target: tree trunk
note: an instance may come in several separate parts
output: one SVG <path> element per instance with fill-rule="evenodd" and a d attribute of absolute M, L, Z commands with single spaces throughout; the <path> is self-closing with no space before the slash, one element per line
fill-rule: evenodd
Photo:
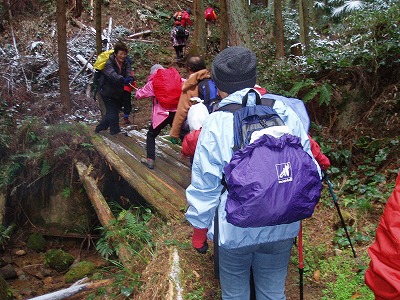
<path fill-rule="evenodd" d="M 69 87 L 68 66 L 66 34 L 66 5 L 64 0 L 57 0 L 57 6 L 56 10 L 57 20 L 57 28 L 58 50 L 59 69 L 60 91 L 60 96 L 63 109 L 65 113 L 71 113 L 71 109 L 72 107 L 70 97 Z"/>
<path fill-rule="evenodd" d="M 198 55 L 203 56 L 205 52 L 205 40 L 206 36 L 205 31 L 205 22 L 203 12 L 204 14 L 204 4 L 203 0 L 194 0 L 193 4 L 194 18 L 194 33 L 190 55 Z"/>
<path fill-rule="evenodd" d="M 220 0 L 220 14 L 219 18 L 220 28 L 220 49 L 221 51 L 226 48 L 227 48 L 228 44 L 229 24 L 228 14 L 227 7 L 227 1 L 229 0 Z"/>
<path fill-rule="evenodd" d="M 304 46 L 304 50 L 306 53 L 309 43 L 309 5 L 307 0 L 299 0 L 299 16 L 300 36 L 300 41 Z"/>
<path fill-rule="evenodd" d="M 281 58 L 285 56 L 284 43 L 284 27 L 282 15 L 282 1 L 280 0 L 274 0 L 274 31 L 276 47 L 276 56 L 277 58 Z"/>
<path fill-rule="evenodd" d="M 95 19 L 96 39 L 96 51 L 98 56 L 102 51 L 102 40 L 101 36 L 102 32 L 101 11 L 101 6 L 102 0 L 95 0 Z"/>
<path fill-rule="evenodd" d="M 251 47 L 251 40 L 249 32 L 249 21 L 248 23 L 250 13 L 249 8 L 247 1 L 243 0 L 226 0 L 227 6 L 227 11 L 229 22 L 229 39 L 228 44 L 232 46 L 240 46 Z"/>

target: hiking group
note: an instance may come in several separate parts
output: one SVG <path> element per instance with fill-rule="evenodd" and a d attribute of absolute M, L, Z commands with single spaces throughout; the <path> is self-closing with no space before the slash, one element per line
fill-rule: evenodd
<path fill-rule="evenodd" d="M 193 23 L 191 19 L 191 15 L 192 13 L 190 7 L 184 10 L 180 10 L 174 13 L 172 17 L 174 21 L 173 26 L 170 33 L 170 39 L 176 55 L 176 61 L 181 63 L 184 59 L 184 50 L 187 44 L 190 33 L 187 26 L 193 26 Z M 204 14 L 204 18 L 206 23 L 207 31 L 207 36 L 210 37 L 211 35 L 211 25 L 215 25 L 217 21 L 217 16 L 213 6 L 210 5 L 205 9 Z"/>
<path fill-rule="evenodd" d="M 151 67 L 146 84 L 135 92 L 135 99 L 151 98 L 153 102 L 151 119 L 146 138 L 146 156 L 140 160 L 149 169 L 155 169 L 156 151 L 155 139 L 167 125 L 171 125 L 170 136 L 172 144 L 182 140 L 182 153 L 190 157 L 192 164 L 191 184 L 185 192 L 189 206 L 185 216 L 193 228 L 192 245 L 200 253 L 206 253 L 208 249 L 207 239 L 213 240 L 216 261 L 223 299 L 249 299 L 251 290 L 250 283 L 254 283 L 254 292 L 257 299 L 284 299 L 286 278 L 291 249 L 300 228 L 300 220 L 311 216 L 320 196 L 321 184 L 321 167 L 325 170 L 329 165 L 329 161 L 308 134 L 309 119 L 302 101 L 268 93 L 256 83 L 256 55 L 246 47 L 232 46 L 220 52 L 215 58 L 209 72 L 203 58 L 197 56 L 189 57 L 186 62 L 187 79 L 183 79 L 175 68 L 155 64 Z M 103 81 L 110 81 L 108 87 L 100 87 L 99 91 L 106 106 L 106 114 L 96 128 L 96 132 L 110 128 L 110 134 L 118 133 L 118 113 L 125 86 L 129 86 L 134 82 L 126 49 L 118 44 L 105 64 Z M 114 91 L 106 94 L 107 88 Z"/>

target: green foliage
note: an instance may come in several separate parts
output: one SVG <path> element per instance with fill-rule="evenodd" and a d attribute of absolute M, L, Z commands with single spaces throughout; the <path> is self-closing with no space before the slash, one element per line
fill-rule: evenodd
<path fill-rule="evenodd" d="M 66 199 L 68 199 L 70 196 L 72 192 L 70 187 L 65 187 L 62 192 L 62 196 Z"/>
<path fill-rule="evenodd" d="M 152 235 L 151 231 L 147 225 L 148 221 L 152 218 L 152 213 L 150 209 L 144 209 L 136 207 L 129 210 L 122 209 L 119 213 L 118 218 L 114 221 L 110 222 L 109 227 L 113 230 L 108 230 L 104 228 L 100 228 L 103 232 L 103 237 L 98 240 L 96 247 L 100 254 L 107 259 L 109 259 L 111 255 L 118 252 L 121 245 L 127 246 L 132 253 L 142 260 L 147 261 L 146 257 L 140 253 L 143 249 L 152 254 L 153 249 Z"/>
<path fill-rule="evenodd" d="M 3 226 L 5 225 L 0 224 L 0 246 L 3 250 L 11 236 L 11 234 L 15 227 L 15 225 L 11 225 L 7 227 Z"/>
<path fill-rule="evenodd" d="M 322 300 L 328 300 L 332 299 L 339 300 L 346 300 L 356 298 L 366 300 L 373 300 L 374 298 L 373 292 L 364 284 L 364 275 L 367 267 L 368 258 L 366 254 L 362 256 L 359 260 L 354 259 L 350 251 L 344 251 L 339 255 L 335 256 L 319 261 L 319 264 L 321 272 L 321 277 L 326 283 L 326 287 L 323 291 L 324 297 L 323 295 Z"/>
<path fill-rule="evenodd" d="M 93 146 L 89 142 L 89 135 L 86 134 L 87 130 L 86 126 L 80 124 L 76 125 L 64 124 L 53 125 L 46 128 L 44 123 L 40 119 L 32 117 L 28 117 L 21 121 L 20 125 L 12 124 L 6 121 L 7 118 L 0 120 L 0 128 L 4 129 L 2 136 L 0 136 L 0 152 L 4 152 L 0 159 L 0 190 L 7 186 L 21 186 L 28 185 L 47 175 L 52 171 L 57 169 L 65 163 L 70 164 L 72 159 L 81 156 L 87 157 L 88 151 L 93 151 Z"/>
<path fill-rule="evenodd" d="M 205 298 L 204 294 L 205 290 L 204 286 L 201 286 L 201 284 L 198 284 L 198 287 L 195 288 L 193 292 L 189 292 L 184 295 L 184 299 L 187 300 L 200 300 L 205 299 Z"/>
<path fill-rule="evenodd" d="M 352 245 L 356 245 L 356 243 L 359 243 L 368 242 L 372 239 L 367 235 L 365 235 L 360 232 L 356 232 L 354 227 L 350 226 L 346 226 L 347 230 L 349 234 Z M 338 245 L 339 249 L 344 249 L 350 246 L 350 243 L 348 239 L 345 231 L 343 227 L 342 227 L 337 230 L 334 239 L 333 237 L 333 242 Z"/>

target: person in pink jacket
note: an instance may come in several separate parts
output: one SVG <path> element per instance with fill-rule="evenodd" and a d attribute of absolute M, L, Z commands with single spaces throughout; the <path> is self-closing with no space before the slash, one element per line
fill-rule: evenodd
<path fill-rule="evenodd" d="M 155 151 L 155 141 L 156 137 L 160 134 L 161 130 L 168 125 L 172 125 L 173 120 L 175 115 L 176 109 L 168 111 L 161 106 L 155 96 L 153 86 L 153 79 L 158 69 L 165 69 L 161 64 L 156 64 L 151 67 L 150 74 L 145 85 L 141 88 L 136 91 L 135 98 L 137 99 L 152 98 L 153 102 L 152 115 L 151 125 L 150 125 L 147 133 L 146 144 L 147 158 L 142 158 L 141 162 L 146 165 L 150 169 L 154 169 Z"/>

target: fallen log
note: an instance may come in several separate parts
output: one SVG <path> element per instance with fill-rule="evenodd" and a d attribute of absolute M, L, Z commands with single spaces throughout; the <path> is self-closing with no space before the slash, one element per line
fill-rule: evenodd
<path fill-rule="evenodd" d="M 77 294 L 83 291 L 85 291 L 100 288 L 98 287 L 110 285 L 109 284 L 113 281 L 109 280 L 101 280 L 101 281 L 90 283 L 85 284 L 73 285 L 68 288 L 40 296 L 34 298 L 28 299 L 31 300 L 58 300 L 65 299 L 69 297 Z"/>
<path fill-rule="evenodd" d="M 132 38 L 142 36 L 146 34 L 150 34 L 152 31 L 150 30 L 147 30 L 133 34 L 129 35 L 128 38 Z"/>
<path fill-rule="evenodd" d="M 96 182 L 90 175 L 89 169 L 81 162 L 76 162 L 75 166 L 77 170 L 81 181 L 92 204 L 101 223 L 106 229 L 111 230 L 110 223 L 111 221 L 115 220 L 115 218 L 105 199 L 100 191 L 97 186 Z M 133 269 L 132 254 L 125 245 L 121 244 L 119 249 L 118 256 L 123 265 L 131 271 Z"/>
<path fill-rule="evenodd" d="M 85 64 L 83 66 L 81 69 L 75 76 L 72 80 L 69 85 L 69 87 L 71 87 L 73 83 L 78 77 L 86 68 L 93 72 L 95 71 L 93 67 L 89 62 L 94 55 L 95 55 L 95 50 L 91 55 L 88 60 L 84 59 L 81 55 L 77 55 L 77 59 L 81 62 Z"/>

